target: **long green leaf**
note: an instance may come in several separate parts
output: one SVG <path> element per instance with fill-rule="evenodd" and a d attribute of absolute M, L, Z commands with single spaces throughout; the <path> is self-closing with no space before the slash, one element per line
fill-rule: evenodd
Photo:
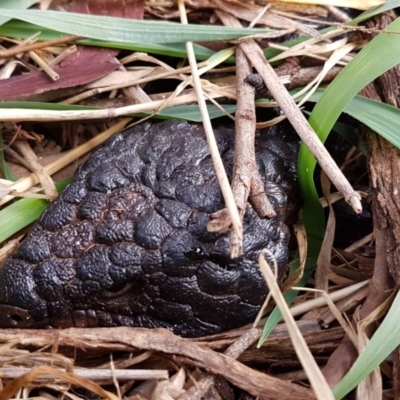
<path fill-rule="evenodd" d="M 129 50 L 170 56 L 182 58 L 187 58 L 187 53 L 185 43 L 162 44 L 154 43 L 143 43 L 139 42 L 133 43 L 123 43 L 115 41 L 106 41 L 90 39 L 85 39 L 78 42 L 80 44 L 99 47 L 104 47 Z M 12 20 L 0 26 L 0 35 L 2 36 L 25 39 L 41 32 L 37 37 L 40 40 L 53 40 L 70 34 L 60 32 L 25 22 L 25 21 Z M 197 60 L 205 60 L 211 57 L 215 52 L 205 47 L 195 44 L 193 44 Z M 232 57 L 226 61 L 232 63 L 235 58 Z"/>
<path fill-rule="evenodd" d="M 323 141 L 329 133 L 334 124 L 341 113 L 354 96 L 369 83 L 391 68 L 400 63 L 400 52 L 397 51 L 399 43 L 400 25 L 400 18 L 397 18 L 394 22 L 389 25 L 385 31 L 377 36 L 354 57 L 354 58 L 334 80 L 329 86 L 317 103 L 310 117 L 309 122 Z"/>
<path fill-rule="evenodd" d="M 386 32 L 378 35 L 350 62 L 328 87 L 320 98 L 311 114 L 309 121 L 321 140 L 325 141 L 334 124 L 342 112 L 358 92 L 370 82 L 400 62 L 400 52 L 394 51 L 398 48 L 400 28 L 400 18 L 387 27 Z M 323 221 L 323 213 L 316 192 L 313 179 L 316 161 L 307 148 L 302 144 L 299 154 L 298 172 L 300 185 L 302 189 L 305 202 L 303 210 L 303 221 L 306 226 L 309 240 L 317 240 L 321 232 L 321 221 Z"/>
<path fill-rule="evenodd" d="M 394 50 L 398 48 L 398 33 L 394 32 L 391 37 L 378 35 L 346 68 L 351 72 L 342 71 L 326 92 L 328 92 L 335 83 L 335 91 L 325 95 L 325 100 L 320 99 L 313 111 L 310 122 L 323 142 L 326 138 L 343 109 L 355 118 L 360 119 L 367 125 L 396 145 L 400 146 L 400 140 L 394 133 L 399 131 L 393 128 L 395 120 L 399 125 L 398 111 L 387 105 L 379 108 L 381 113 L 390 114 L 390 118 L 380 120 L 385 122 L 378 122 L 380 117 L 376 118 L 377 105 L 366 99 L 359 98 L 354 102 L 349 103 L 358 92 L 371 81 L 392 67 L 400 62 L 400 53 Z M 325 218 L 314 184 L 314 173 L 316 161 L 306 146 L 302 144 L 299 152 L 298 163 L 299 182 L 304 202 L 302 213 L 302 220 L 306 228 L 308 244 L 308 254 L 305 272 L 300 286 L 306 282 L 317 259 L 322 243 L 325 224 Z M 274 327 L 281 319 L 280 311 L 276 308 L 267 320 L 260 343 L 265 340 Z M 400 0 L 389 0 L 386 4 L 375 10 L 364 13 L 352 25 L 385 10 L 400 6 Z M 285 296 L 286 301 L 290 304 L 298 293 L 290 290 Z M 397 20 L 388 27 L 386 31 L 399 31 L 400 25 Z M 382 54 L 376 54 L 376 48 L 378 48 Z M 336 109 L 336 113 L 332 111 L 332 103 Z M 386 58 L 384 62 L 380 62 L 382 57 Z M 368 107 L 362 109 L 367 103 Z M 392 123 L 392 129 L 385 129 L 390 127 Z M 268 54 L 269 58 L 274 54 Z M 367 73 L 366 69 L 371 72 Z"/>
<path fill-rule="evenodd" d="M 230 40 L 257 34 L 265 34 L 272 31 L 267 29 L 242 29 L 211 25 L 196 25 L 192 24 L 184 25 L 176 23 L 160 21 L 146 21 L 104 16 L 100 16 L 65 12 L 30 10 L 8 10 L 0 9 L 0 15 L 17 19 L 58 31 L 81 36 L 88 38 L 125 43 L 177 43 L 190 41 L 194 42 L 205 41 Z"/>
<path fill-rule="evenodd" d="M 11 236 L 36 220 L 47 207 L 50 203 L 46 200 L 30 198 L 24 198 L 17 201 L 0 211 L 0 244 Z M 57 189 L 60 193 L 71 180 L 67 179 L 55 185 Z"/>
<path fill-rule="evenodd" d="M 362 96 L 356 95 L 344 109 L 343 112 L 351 116 L 367 126 L 372 130 L 387 140 L 400 150 L 400 135 L 397 133 L 400 132 L 400 109 L 381 102 L 376 101 Z M 317 102 L 322 96 L 325 90 L 319 89 L 307 100 L 311 102 Z"/>
<path fill-rule="evenodd" d="M 25 9 L 30 7 L 34 4 L 38 2 L 38 0 L 0 0 L 0 9 Z M 10 20 L 10 18 L 4 17 L 0 17 L 0 24 L 2 24 Z"/>
<path fill-rule="evenodd" d="M 400 7 L 400 0 L 386 0 L 385 3 L 380 6 L 366 11 L 359 15 L 359 16 L 349 23 L 350 25 L 354 25 L 371 18 L 375 16 L 390 10 Z"/>
<path fill-rule="evenodd" d="M 377 36 L 365 47 L 355 57 L 333 81 L 317 103 L 310 117 L 309 121 L 322 141 L 324 141 L 340 115 L 359 91 L 369 83 L 400 62 L 400 54 L 397 50 L 399 41 L 400 25 L 399 17 L 382 33 Z M 309 151 L 303 146 L 299 155 L 304 158 L 304 163 L 299 165 L 299 180 L 303 189 L 310 194 L 316 194 L 313 177 L 316 162 Z M 315 231 L 315 215 L 319 219 L 322 212 L 320 205 L 315 202 L 314 198 L 310 197 L 310 199 L 306 199 L 306 211 L 303 215 L 307 229 L 312 229 L 311 236 Z M 358 384 L 360 380 L 356 380 L 352 378 L 340 383 L 340 389 L 337 393 L 347 393 Z M 359 368 L 365 369 L 363 363 L 357 363 L 355 375 L 366 377 L 366 373 L 361 373 Z M 375 358 L 369 367 L 371 371 L 379 365 L 380 359 Z M 371 352 L 369 343 L 364 352 Z M 400 337 L 398 332 L 396 338 Z M 396 342 L 399 344 L 400 338 Z"/>
<path fill-rule="evenodd" d="M 390 309 L 382 323 L 371 339 L 370 341 L 343 379 L 332 389 L 336 399 L 341 399 L 353 389 L 364 379 L 394 351 L 400 344 L 400 324 L 398 324 L 400 304 L 400 293 L 398 293 Z"/>

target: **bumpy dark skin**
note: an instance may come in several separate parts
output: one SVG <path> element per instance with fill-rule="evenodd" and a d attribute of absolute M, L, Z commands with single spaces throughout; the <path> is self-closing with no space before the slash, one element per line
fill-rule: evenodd
<path fill-rule="evenodd" d="M 230 259 L 228 234 L 209 233 L 206 228 L 210 215 L 224 207 L 203 130 L 200 126 L 179 122 L 166 122 L 157 124 L 145 123 L 114 136 L 93 154 L 77 171 L 73 181 L 44 213 L 15 253 L 8 259 L 0 270 L 0 328 L 53 328 L 111 326 L 165 327 L 180 335 L 190 337 L 211 334 L 252 322 L 266 296 L 267 288 L 258 270 L 257 258 L 261 249 L 268 248 L 275 256 L 281 269 L 285 267 L 288 259 L 288 245 L 289 235 L 286 220 L 293 217 L 293 208 L 288 212 L 287 203 L 297 196 L 295 169 L 296 143 L 285 141 L 280 130 L 274 127 L 268 135 L 264 133 L 257 136 L 257 161 L 266 191 L 278 215 L 273 220 L 260 220 L 249 204 L 244 221 L 244 255 L 237 259 Z M 229 176 L 232 171 L 234 130 L 220 127 L 215 131 L 219 148 Z"/>

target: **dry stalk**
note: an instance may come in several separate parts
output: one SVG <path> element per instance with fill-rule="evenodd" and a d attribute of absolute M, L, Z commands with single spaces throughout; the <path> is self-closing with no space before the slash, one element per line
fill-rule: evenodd
<path fill-rule="evenodd" d="M 132 120 L 127 118 L 120 121 L 104 132 L 70 152 L 44 167 L 43 168 L 44 173 L 51 175 L 63 168 L 70 163 L 72 159 L 77 159 L 102 143 L 112 135 L 120 130 L 128 124 Z M 13 184 L 7 187 L 8 194 L 14 191 L 19 192 L 24 192 L 39 182 L 38 178 L 36 174 L 30 174 L 29 176 L 20 179 Z M 9 195 L 4 195 L 0 200 L 0 205 L 3 205 L 15 198 L 11 194 Z M 73 156 L 70 156 L 72 152 Z"/>
<path fill-rule="evenodd" d="M 218 148 L 209 116 L 197 67 L 197 63 L 192 43 L 187 41 L 186 46 L 188 54 L 188 58 L 192 69 L 192 74 L 193 84 L 196 92 L 198 104 L 199 106 L 210 152 L 213 162 L 215 171 L 227 209 L 229 213 L 230 220 L 232 224 L 233 231 L 236 237 L 232 242 L 239 245 L 240 249 L 243 238 L 242 224 L 228 178 L 221 158 L 219 153 Z M 186 24 L 188 23 L 183 0 L 178 0 L 178 6 L 180 11 L 180 15 L 182 23 Z M 231 256 L 237 256 L 238 254 L 237 247 L 232 248 L 232 244 L 231 245 Z"/>
<path fill-rule="evenodd" d="M 53 200 L 59 195 L 53 181 L 49 175 L 45 173 L 43 167 L 39 162 L 36 155 L 26 140 L 18 140 L 14 142 L 14 145 L 19 151 L 23 156 L 27 163 L 28 163 L 31 170 L 36 176 L 45 192 L 48 199 Z"/>
<path fill-rule="evenodd" d="M 10 340 L 10 334 L 14 339 L 18 336 L 18 344 L 23 345 L 29 344 L 35 347 L 42 347 L 52 345 L 56 339 L 59 346 L 95 349 L 102 343 L 108 343 L 116 350 L 131 351 L 135 349 L 143 349 L 171 355 L 184 357 L 187 364 L 201 368 L 214 374 L 220 375 L 236 386 L 254 395 L 271 399 L 288 400 L 295 398 L 299 400 L 309 400 L 314 398 L 312 392 L 298 385 L 283 381 L 250 368 L 226 355 L 215 352 L 184 338 L 179 337 L 164 329 L 149 329 L 120 327 L 121 328 L 73 328 L 62 330 L 0 330 L 0 344 Z"/>
<path fill-rule="evenodd" d="M 259 263 L 261 271 L 266 281 L 270 291 L 281 313 L 284 320 L 288 326 L 291 340 L 300 361 L 305 371 L 317 398 L 321 400 L 326 400 L 330 399 L 334 400 L 334 396 L 314 359 L 289 310 L 285 300 L 281 292 L 271 269 L 264 258 L 264 253 L 261 253 L 259 259 Z"/>
<path fill-rule="evenodd" d="M 22 44 L 16 47 L 9 49 L 0 51 L 0 58 L 10 58 L 22 53 L 31 51 L 35 51 L 40 49 L 67 43 L 74 42 L 83 38 L 80 36 L 73 35 L 75 36 L 68 36 L 53 40 L 36 43 L 30 44 Z"/>

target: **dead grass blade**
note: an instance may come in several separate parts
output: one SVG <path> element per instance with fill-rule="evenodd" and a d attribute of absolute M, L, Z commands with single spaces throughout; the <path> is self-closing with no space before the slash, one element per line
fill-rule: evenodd
<path fill-rule="evenodd" d="M 4 387 L 4 388 L 0 393 L 0 398 L 3 400 L 9 400 L 23 387 L 31 383 L 40 376 L 44 375 L 57 378 L 73 385 L 87 389 L 107 400 L 118 400 L 118 397 L 111 393 L 105 390 L 97 384 L 86 378 L 81 377 L 69 372 L 65 372 L 48 366 L 38 366 L 21 376 L 15 379 Z"/>
<path fill-rule="evenodd" d="M 43 171 L 51 175 L 53 174 L 67 165 L 73 160 L 78 158 L 90 151 L 108 139 L 110 136 L 119 131 L 129 123 L 132 119 L 123 119 L 99 135 L 60 158 L 54 162 L 49 164 L 43 168 Z M 6 188 L 11 193 L 12 191 L 23 192 L 29 189 L 33 186 L 38 183 L 38 177 L 34 174 L 32 174 L 27 177 L 21 179 Z M 6 204 L 15 197 L 12 195 L 5 195 L 0 200 L 0 205 Z"/>
<path fill-rule="evenodd" d="M 265 252 L 261 252 L 259 259 L 259 263 L 261 271 L 266 281 L 270 291 L 281 313 L 284 320 L 288 326 L 290 337 L 299 359 L 305 371 L 317 398 L 321 400 L 334 400 L 333 394 L 307 346 L 307 345 L 296 324 L 291 314 L 284 298 L 280 290 L 272 271 L 266 261 L 264 257 Z"/>

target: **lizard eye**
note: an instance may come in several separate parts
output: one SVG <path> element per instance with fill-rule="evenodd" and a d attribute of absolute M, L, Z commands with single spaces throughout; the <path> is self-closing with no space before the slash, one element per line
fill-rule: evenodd
<path fill-rule="evenodd" d="M 101 293 L 101 297 L 110 299 L 118 297 L 124 294 L 130 290 L 131 288 L 131 284 L 127 283 L 123 283 L 125 284 L 117 285 L 115 286 L 106 290 L 104 289 Z"/>

